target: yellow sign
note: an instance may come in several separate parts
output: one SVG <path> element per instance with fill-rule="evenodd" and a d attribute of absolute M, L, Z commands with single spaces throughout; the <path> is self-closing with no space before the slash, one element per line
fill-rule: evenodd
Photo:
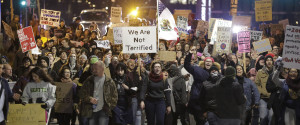
<path fill-rule="evenodd" d="M 255 1 L 255 12 L 256 22 L 263 21 L 272 21 L 272 0 L 262 0 L 260 1 Z"/>
<path fill-rule="evenodd" d="M 160 51 L 159 50 L 158 55 L 161 61 L 162 60 L 167 62 L 168 61 L 175 61 L 176 59 L 176 52 L 174 51 Z"/>
<path fill-rule="evenodd" d="M 231 4 L 230 15 L 235 16 L 237 15 L 238 1 L 239 0 L 231 0 Z"/>
<path fill-rule="evenodd" d="M 269 39 L 267 38 L 268 39 L 264 39 L 257 42 L 253 42 L 254 49 L 257 51 L 257 55 L 258 54 L 268 51 L 272 51 L 272 50 Z"/>
<path fill-rule="evenodd" d="M 7 125 L 45 125 L 46 121 L 45 122 L 46 117 L 45 115 L 45 111 L 42 107 L 41 109 L 41 104 L 26 104 L 25 106 L 21 104 L 11 104 L 9 105 L 8 120 Z"/>

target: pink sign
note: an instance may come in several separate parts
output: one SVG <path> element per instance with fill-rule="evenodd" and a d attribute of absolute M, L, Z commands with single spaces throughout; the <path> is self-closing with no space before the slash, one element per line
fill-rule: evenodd
<path fill-rule="evenodd" d="M 250 36 L 251 32 L 249 31 L 242 31 L 238 33 L 238 41 L 237 39 L 238 43 L 238 51 L 239 53 L 243 53 L 250 52 Z"/>
<path fill-rule="evenodd" d="M 18 30 L 17 31 L 18 36 L 21 46 L 23 54 L 24 53 L 28 51 L 37 47 L 36 45 L 35 38 L 34 39 L 33 31 L 31 26 Z"/>

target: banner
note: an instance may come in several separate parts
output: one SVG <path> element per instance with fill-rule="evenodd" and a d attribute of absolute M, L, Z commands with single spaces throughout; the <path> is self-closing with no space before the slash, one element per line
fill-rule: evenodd
<path fill-rule="evenodd" d="M 176 26 L 175 21 L 172 14 L 169 10 L 168 8 L 165 8 L 159 16 L 158 19 L 158 23 L 159 39 L 168 40 L 177 40 L 178 36 L 178 30 Z"/>
<path fill-rule="evenodd" d="M 123 51 L 123 53 L 155 53 L 157 52 L 157 48 L 156 41 L 157 43 L 156 36 L 156 26 L 149 26 L 145 27 L 123 27 L 122 30 Z"/>
<path fill-rule="evenodd" d="M 255 12 L 256 22 L 263 21 L 272 21 L 272 0 L 262 0 L 260 1 L 255 1 Z"/>
<path fill-rule="evenodd" d="M 57 82 L 55 83 L 56 89 L 56 93 L 55 91 L 56 97 L 56 101 L 54 105 L 56 114 L 57 113 L 72 113 L 73 111 L 73 87 L 73 83 L 65 83 Z"/>
<path fill-rule="evenodd" d="M 250 31 L 242 31 L 238 33 L 238 51 L 239 53 L 243 53 L 250 52 L 250 33 L 251 35 Z"/>
<path fill-rule="evenodd" d="M 110 49 L 110 44 L 109 40 L 93 40 L 97 43 L 97 47 L 106 49 Z"/>
<path fill-rule="evenodd" d="M 280 19 L 279 24 L 282 24 L 285 31 L 287 25 L 289 25 L 289 20 L 287 19 L 283 20 L 281 20 Z"/>
<path fill-rule="evenodd" d="M 37 47 L 36 44 L 35 39 L 32 28 L 30 25 L 29 27 L 28 27 L 21 29 L 17 30 L 18 37 L 21 45 L 22 51 L 24 53 L 28 51 Z"/>
<path fill-rule="evenodd" d="M 230 53 L 231 47 L 231 37 L 232 39 L 231 27 L 218 27 L 217 32 L 217 39 L 215 43 L 215 49 L 217 53 Z"/>
<path fill-rule="evenodd" d="M 123 43 L 122 40 L 122 28 L 120 27 L 114 27 L 113 30 L 114 41 L 114 45 L 122 44 Z"/>
<path fill-rule="evenodd" d="M 215 23 L 212 34 L 210 44 L 212 44 L 213 45 L 216 40 L 217 36 L 217 33 L 218 27 L 230 27 L 231 29 L 232 25 L 232 21 L 224 20 L 218 20 L 218 18 L 215 22 Z"/>
<path fill-rule="evenodd" d="M 276 30 L 283 31 L 283 25 L 281 24 L 270 24 L 271 30 L 271 34 L 274 35 L 276 34 Z"/>
<path fill-rule="evenodd" d="M 235 26 L 247 26 L 249 29 L 251 26 L 251 16 L 233 16 L 232 21 L 233 28 Z"/>
<path fill-rule="evenodd" d="M 267 39 L 269 38 L 265 39 L 255 42 L 253 42 L 254 49 L 257 51 L 257 55 L 258 54 L 268 51 L 272 51 L 272 50 L 269 39 Z"/>
<path fill-rule="evenodd" d="M 61 13 L 60 11 L 49 10 L 45 9 L 41 9 L 40 22 L 41 25 L 45 25 L 58 27 L 60 23 L 60 19 Z"/>
<path fill-rule="evenodd" d="M 2 24 L 3 24 L 6 35 L 13 39 L 14 41 L 15 39 L 15 37 L 10 25 L 9 25 L 3 21 L 2 20 Z"/>
<path fill-rule="evenodd" d="M 170 61 L 175 61 L 176 59 L 176 52 L 174 51 L 159 51 L 158 54 L 159 59 L 163 61 L 167 61 L 165 62 Z"/>
<path fill-rule="evenodd" d="M 122 14 L 122 7 L 111 7 L 111 22 L 114 23 L 120 23 L 121 22 Z"/>
<path fill-rule="evenodd" d="M 178 30 L 181 34 L 183 32 L 187 33 L 188 32 L 187 29 L 188 23 L 188 19 L 182 16 L 178 16 L 177 21 L 177 26 Z"/>
<path fill-rule="evenodd" d="M 45 125 L 46 123 L 46 116 L 45 109 L 41 108 L 41 104 L 26 104 L 25 106 L 21 104 L 9 104 L 8 116 L 7 121 L 9 121 L 5 124 L 10 125 Z"/>
<path fill-rule="evenodd" d="M 262 39 L 262 37 L 263 31 L 250 31 L 251 33 L 251 40 L 254 41 L 258 41 Z"/>
<path fill-rule="evenodd" d="M 235 16 L 237 15 L 238 1 L 239 0 L 231 0 L 231 6 L 230 11 L 230 15 Z"/>
<path fill-rule="evenodd" d="M 289 68 L 293 68 L 300 69 L 300 34 L 300 27 L 295 26 L 291 26 L 289 24 L 286 28 L 285 37 L 284 45 L 283 49 L 282 58 L 284 65 L 284 67 Z"/>

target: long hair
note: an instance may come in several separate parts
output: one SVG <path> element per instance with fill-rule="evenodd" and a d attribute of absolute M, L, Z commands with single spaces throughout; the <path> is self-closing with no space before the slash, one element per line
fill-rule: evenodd
<path fill-rule="evenodd" d="M 241 75 L 244 77 L 246 77 L 246 74 L 243 66 L 239 64 L 237 64 L 235 68 L 236 68 L 236 70 L 239 65 L 242 69 L 243 74 Z"/>
<path fill-rule="evenodd" d="M 67 68 L 70 72 L 71 73 L 71 72 L 70 68 L 66 67 L 62 67 L 62 69 L 59 73 L 59 78 L 62 79 L 60 78 L 65 78 L 64 75 L 66 69 L 67 71 Z M 71 74 L 69 75 L 71 76 Z"/>
<path fill-rule="evenodd" d="M 50 82 L 51 84 L 53 81 L 53 79 L 42 69 L 38 67 L 36 67 L 32 69 L 29 74 L 30 80 L 30 81 L 34 81 L 32 77 L 33 72 L 34 73 L 39 76 L 40 79 L 46 82 Z"/>

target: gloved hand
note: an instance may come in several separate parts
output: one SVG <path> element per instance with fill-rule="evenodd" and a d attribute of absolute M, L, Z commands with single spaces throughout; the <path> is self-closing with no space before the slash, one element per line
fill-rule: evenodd
<path fill-rule="evenodd" d="M 41 105 L 41 108 L 46 109 L 47 107 L 47 103 L 45 103 Z"/>
<path fill-rule="evenodd" d="M 28 103 L 25 102 L 20 103 L 24 106 Z"/>

